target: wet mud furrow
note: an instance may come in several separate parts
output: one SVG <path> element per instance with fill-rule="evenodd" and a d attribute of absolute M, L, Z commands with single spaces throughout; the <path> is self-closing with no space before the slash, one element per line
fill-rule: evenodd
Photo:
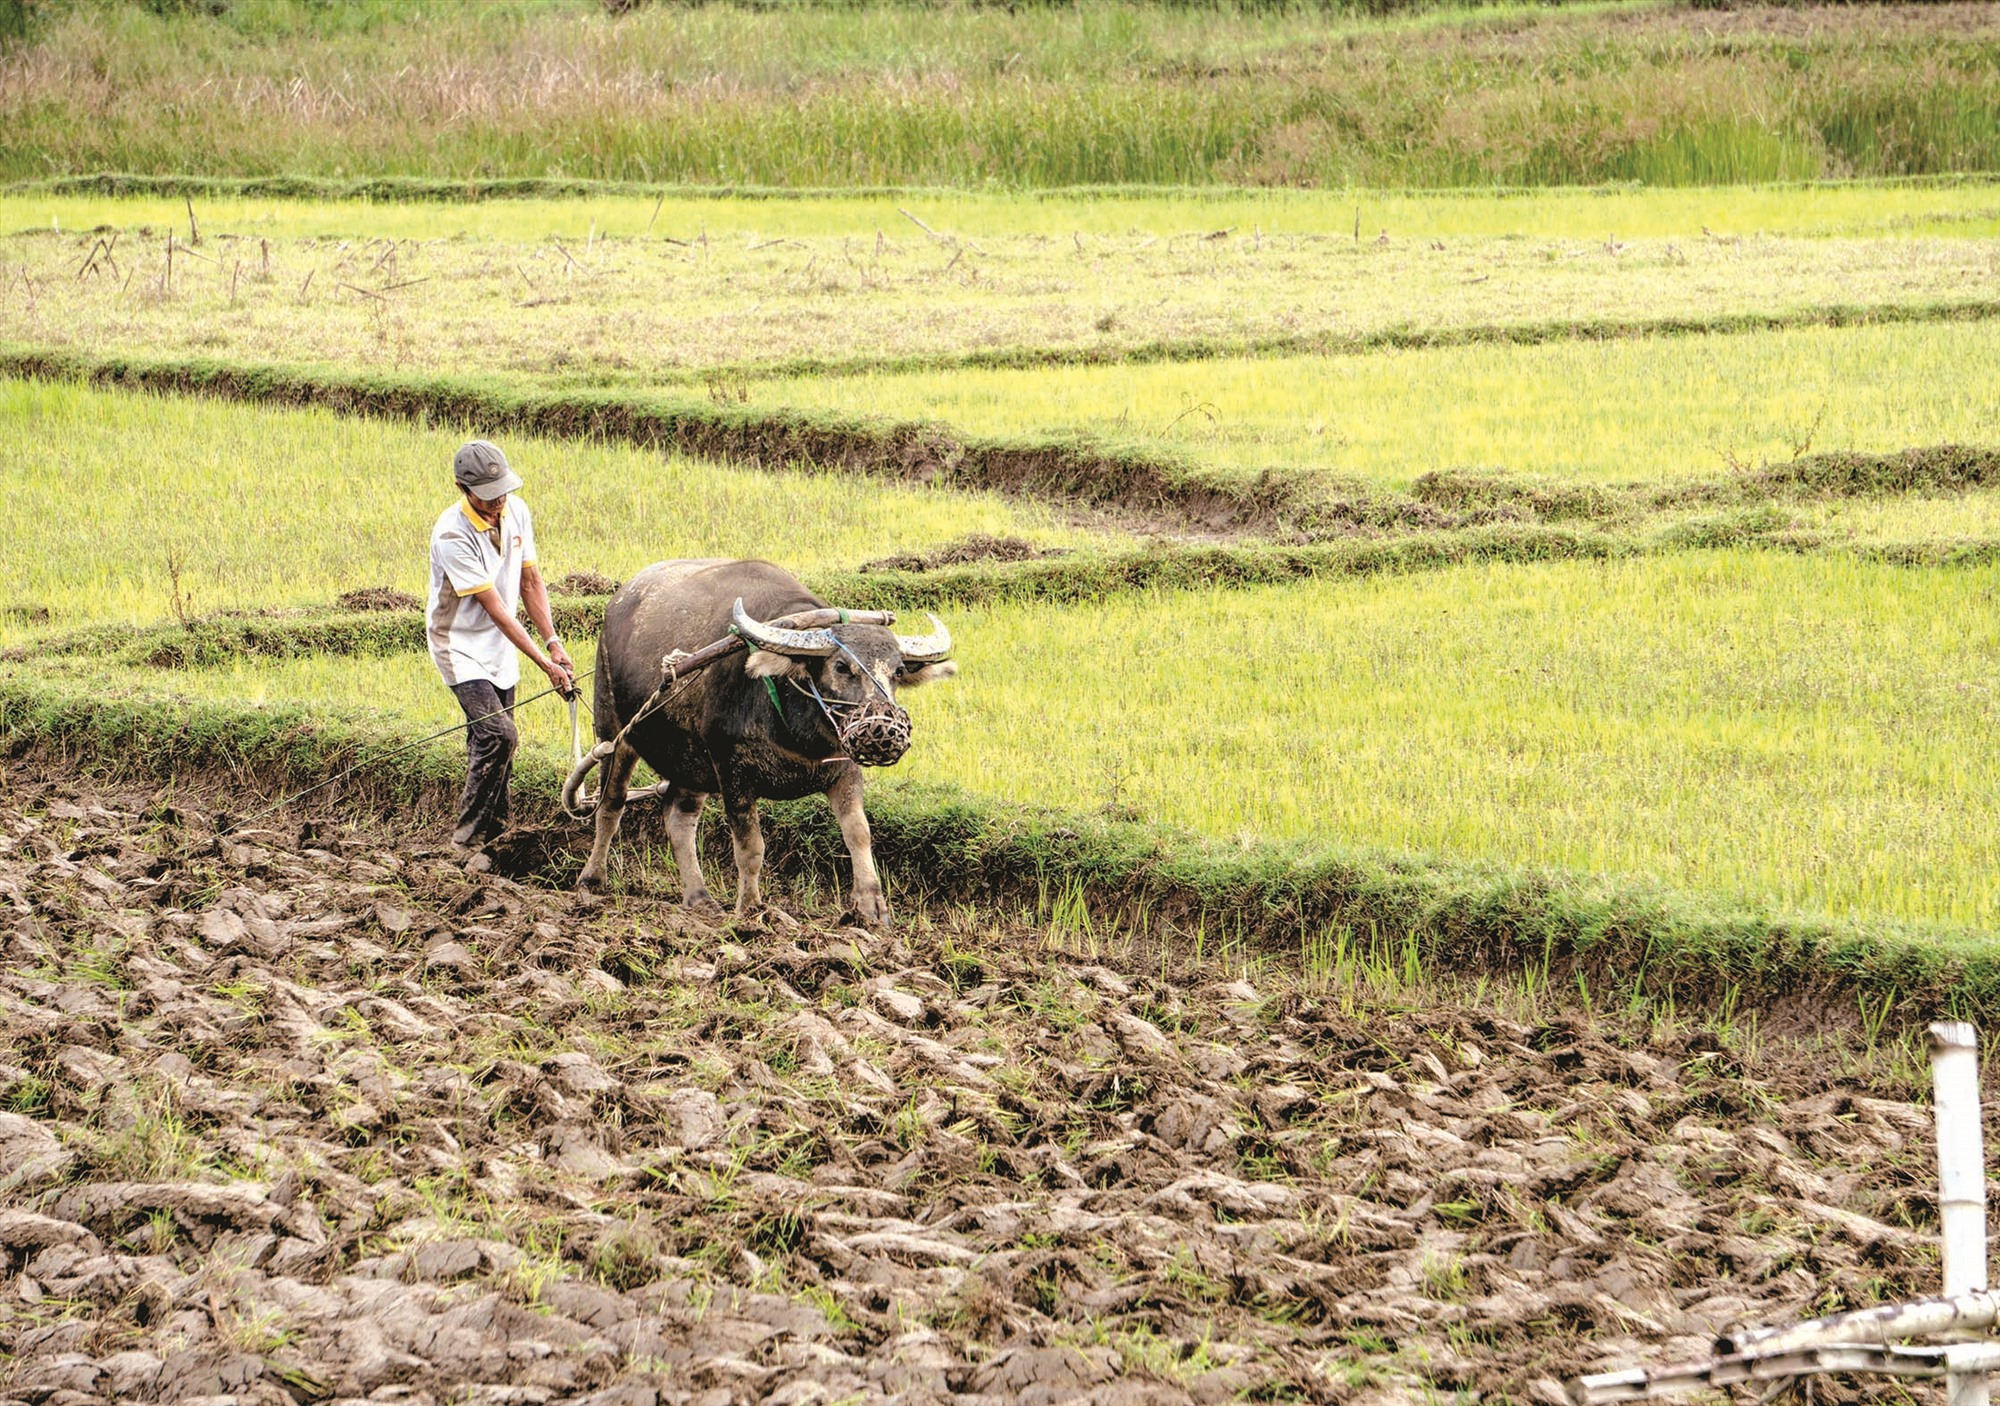
<path fill-rule="evenodd" d="M 843 925 L 831 905 L 794 894 L 803 925 L 725 932 L 646 897 L 598 901 L 458 872 L 426 839 L 338 820 L 217 836 L 195 800 L 91 791 L 20 764 L 0 793 L 0 1402 L 379 1400 L 685 1402 L 1404 1400 L 1430 1393 L 1554 1402 L 1562 1374 L 1701 1351 L 1719 1329 L 1931 1290 L 1937 1282 L 1930 1128 L 1913 1098 L 1922 1067 L 1886 1032 L 1783 1032 L 1492 989 L 1474 1001 L 1441 979 L 1340 979 L 1054 950 L 1043 931 L 968 910 L 919 912 L 891 936 Z M 1859 1399 L 1873 1389 L 1829 1382 L 1820 1399 Z"/>

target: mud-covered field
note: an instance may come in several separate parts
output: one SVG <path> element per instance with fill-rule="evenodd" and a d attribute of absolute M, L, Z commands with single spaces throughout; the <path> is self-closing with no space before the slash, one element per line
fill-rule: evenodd
<path fill-rule="evenodd" d="M 1716 1330 L 1935 1289 L 1933 1160 L 1920 1061 L 1893 1027 L 1707 1018 L 1498 980 L 1461 987 L 1429 973 L 1300 974 L 1295 955 L 1248 970 L 1060 951 L 1043 931 L 968 911 L 909 913 L 893 937 L 842 926 L 830 905 L 802 899 L 803 927 L 726 933 L 647 896 L 600 901 L 457 871 L 427 836 L 328 816 L 217 836 L 212 795 L 151 796 L 78 785 L 64 769 L 21 759 L 0 780 L 0 1109 L 0 1402 L 368 1399 L 404 1402 L 858 1402 L 963 1396 L 1011 1401 L 1560 1399 L 1556 1379 L 1593 1367 L 1701 1353 Z"/>

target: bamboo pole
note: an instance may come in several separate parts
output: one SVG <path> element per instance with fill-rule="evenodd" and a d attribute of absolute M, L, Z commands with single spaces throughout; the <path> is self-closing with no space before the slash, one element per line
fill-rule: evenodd
<path fill-rule="evenodd" d="M 1947 1297 L 1988 1289 L 1984 1158 L 1981 1122 L 1977 1036 L 1972 1026 L 1964 1022 L 1937 1022 L 1930 1029 L 1938 1155 L 1944 1290 Z M 1947 1406 L 1988 1406 L 1989 1390 L 1986 1370 L 1953 1370 L 1947 1377 Z"/>
<path fill-rule="evenodd" d="M 1609 1406 L 1613 1403 L 1654 1399 L 1757 1381 L 1770 1381 L 1830 1373 L 1870 1373 L 1919 1378 L 1978 1376 L 2000 1366 L 2000 1344 L 1982 1343 L 1905 1347 L 1857 1343 L 1826 1343 L 1763 1352 L 1719 1357 L 1700 1362 L 1649 1369 L 1641 1368 L 1584 1376 L 1573 1382 L 1569 1394 L 1579 1406 Z"/>
<path fill-rule="evenodd" d="M 1982 1290 L 1959 1295 L 1855 1310 L 1786 1326 L 1746 1330 L 1720 1336 L 1714 1345 L 1717 1356 L 1766 1355 L 1795 1348 L 1842 1342 L 1882 1343 L 1894 1339 L 1928 1337 L 1946 1333 L 1986 1329 L 2000 1321 L 2000 1293 Z"/>

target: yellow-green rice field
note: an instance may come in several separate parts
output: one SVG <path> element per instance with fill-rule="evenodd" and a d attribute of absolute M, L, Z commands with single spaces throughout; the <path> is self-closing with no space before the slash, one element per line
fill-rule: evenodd
<path fill-rule="evenodd" d="M 945 780 L 997 799 L 1144 816 L 1231 841 L 1288 840 L 1310 850 L 1386 850 L 1603 872 L 1800 914 L 1890 917 L 1989 928 L 2000 913 L 2000 765 L 1990 741 L 2000 717 L 2000 570 L 1911 571 L 1828 557 L 1700 553 L 1604 564 L 1467 567 L 1418 576 L 1196 595 L 1137 595 L 1086 608 L 994 608 L 953 613 L 962 676 L 909 699 L 919 739 L 910 757 L 874 784 Z M 454 707 L 420 655 L 384 660 L 307 660 L 192 673 L 173 685 L 208 697 L 372 710 L 406 729 L 450 723 Z M 567 728 L 555 703 L 525 710 L 529 745 L 565 753 Z"/>
<path fill-rule="evenodd" d="M 343 417 L 321 410 L 261 410 L 197 399 L 96 391 L 65 384 L 0 381 L 0 518 L 9 523 L 11 565 L 0 606 L 45 606 L 56 626 L 107 621 L 156 623 L 175 614 L 324 603 L 346 589 L 385 585 L 420 594 L 425 588 L 429 524 L 456 499 L 450 473 L 452 454 L 473 431 Z M 828 474 L 740 471 L 623 446 L 509 438 L 506 447 L 526 486 L 550 578 L 581 568 L 621 576 L 650 561 L 678 555 L 766 555 L 799 569 L 857 565 L 871 557 L 976 532 L 1029 534 L 1048 543 L 1087 540 L 1033 505 Z"/>
<path fill-rule="evenodd" d="M 1077 432 L 1238 471 L 1278 468 L 1319 468 L 1400 486 L 1428 471 L 1471 468 L 1619 483 L 1704 476 L 1829 448 L 1886 451 L 1923 443 L 2000 441 L 2000 323 L 1948 323 L 1556 343 L 1533 347 L 1479 346 L 1312 357 L 1242 358 L 1185 363 L 998 370 L 978 369 L 753 383 L 752 403 L 947 422 L 971 433 L 998 435 Z"/>
<path fill-rule="evenodd" d="M 882 201 L 673 201 L 647 232 L 648 210 L 493 203 L 471 206 L 269 206 L 269 215 L 194 202 L 202 242 L 190 249 L 188 217 L 153 202 L 1 205 L 0 259 L 0 341 L 130 354 L 504 375 L 547 383 L 699 383 L 720 367 L 732 377 L 776 374 L 800 362 L 835 368 L 984 357 L 1153 358 L 1163 348 L 1341 347 L 1361 338 L 1473 334 L 1551 324 L 1707 323 L 1731 316 L 1823 318 L 1828 307 L 1887 309 L 1990 303 L 1998 263 L 1980 218 L 1907 233 L 1802 234 L 1774 217 L 1778 232 L 1703 232 L 1704 201 L 1687 192 L 1655 216 L 1650 197 L 1564 196 L 1397 198 L 1410 220 L 1369 198 L 1071 199 L 913 196 Z M 1924 190 L 1929 199 L 2000 212 L 2000 190 L 1972 191 Z M 1822 192 L 1799 192 L 1798 224 L 1812 225 Z M 1912 191 L 1875 189 L 1892 210 Z M 1831 206 L 1859 205 L 1859 196 L 1827 191 Z M 1777 196 L 1748 208 L 1786 209 Z"/>

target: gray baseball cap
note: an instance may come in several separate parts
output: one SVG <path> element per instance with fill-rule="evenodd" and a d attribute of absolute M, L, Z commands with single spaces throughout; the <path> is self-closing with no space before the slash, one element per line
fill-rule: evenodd
<path fill-rule="evenodd" d="M 492 443 L 484 440 L 473 440 L 462 446 L 455 455 L 453 469 L 455 481 L 463 489 L 484 501 L 490 501 L 522 488 L 522 480 L 510 467 L 504 453 Z"/>

